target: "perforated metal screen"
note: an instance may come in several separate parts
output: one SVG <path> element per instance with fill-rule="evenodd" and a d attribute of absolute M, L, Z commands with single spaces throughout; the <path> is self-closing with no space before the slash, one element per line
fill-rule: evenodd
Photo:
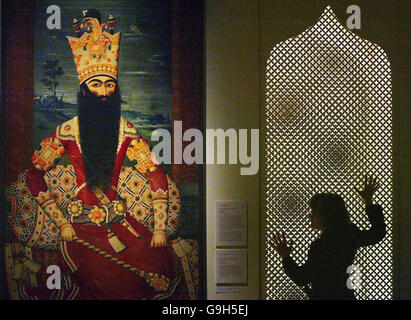
<path fill-rule="evenodd" d="M 387 226 L 387 235 L 379 244 L 359 249 L 354 263 L 361 269 L 361 287 L 354 292 L 358 299 L 392 299 L 392 144 L 391 85 L 390 66 L 386 55 L 380 47 L 357 36 L 340 24 L 331 9 L 327 7 L 317 23 L 298 36 L 280 43 L 274 47 L 267 62 L 266 77 L 266 162 L 267 234 L 266 299 L 305 299 L 305 294 L 284 274 L 279 257 L 268 245 L 274 231 L 284 230 L 295 242 L 292 256 L 299 265 L 305 262 L 309 245 L 318 235 L 310 229 L 307 214 L 309 210 L 308 201 L 312 195 L 318 192 L 334 192 L 340 194 L 346 202 L 351 220 L 362 230 L 370 227 L 363 205 L 352 186 L 359 186 L 365 173 L 373 173 L 381 180 L 381 186 L 375 197 L 376 202 L 382 205 Z"/>

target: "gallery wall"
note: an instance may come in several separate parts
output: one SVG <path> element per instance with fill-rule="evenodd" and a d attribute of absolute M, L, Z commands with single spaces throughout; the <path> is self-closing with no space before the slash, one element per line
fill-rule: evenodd
<path fill-rule="evenodd" d="M 206 166 L 207 246 L 207 299 L 260 299 L 260 282 L 259 263 L 260 259 L 259 246 L 260 240 L 259 223 L 261 206 L 259 202 L 260 194 L 260 169 L 256 175 L 240 175 L 240 169 L 243 165 L 215 164 Z M 260 88 L 259 59 L 258 18 L 257 1 L 227 1 L 213 0 L 206 2 L 205 16 L 206 20 L 205 38 L 206 62 L 205 70 L 206 82 L 206 129 L 246 129 L 259 128 L 259 92 Z M 216 276 L 216 200 L 242 200 L 247 202 L 248 226 L 248 280 L 246 285 L 237 285 L 233 293 L 217 293 Z M 214 146 L 207 145 L 207 149 Z"/>

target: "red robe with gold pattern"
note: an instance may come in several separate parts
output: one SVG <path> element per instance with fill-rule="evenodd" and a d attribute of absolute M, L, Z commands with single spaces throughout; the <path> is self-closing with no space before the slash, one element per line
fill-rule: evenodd
<path fill-rule="evenodd" d="M 116 253 L 108 241 L 106 228 L 102 225 L 71 222 L 77 237 L 87 242 L 132 267 L 150 274 L 157 274 L 166 277 L 172 281 L 167 290 L 156 290 L 143 279 L 121 266 L 78 243 L 74 241 L 68 242 L 62 241 L 61 247 L 62 253 L 62 259 L 61 268 L 71 273 L 70 277 L 80 289 L 81 299 L 141 299 L 164 298 L 171 295 L 176 285 L 177 279 L 172 257 L 167 247 L 152 248 L 150 244 L 152 233 L 128 214 L 125 219 L 142 238 L 138 238 L 119 223 L 112 224 L 111 229 L 127 247 L 123 252 Z M 79 136 L 78 118 L 76 117 L 57 127 L 50 138 L 44 140 L 42 153 L 34 153 L 32 166 L 27 172 L 27 183 L 31 192 L 38 200 L 43 209 L 60 228 L 70 223 L 63 213 L 59 211 L 52 198 L 48 193 L 46 184 L 43 178 L 44 172 L 52 168 L 57 158 L 65 153 L 71 161 L 75 172 L 77 185 L 77 200 L 88 206 L 101 206 L 100 199 L 87 187 L 85 168 L 83 161 Z M 118 182 L 120 171 L 126 156 L 132 156 L 140 151 L 133 148 L 137 140 L 148 146 L 130 123 L 121 118 L 117 153 L 111 181 L 112 187 L 104 193 L 110 202 L 117 199 L 116 187 Z M 147 168 L 151 165 L 154 170 L 144 172 L 149 181 L 154 199 L 158 196 L 159 206 L 155 207 L 154 224 L 154 232 L 161 232 L 165 230 L 166 209 L 164 195 L 166 195 L 168 186 L 166 172 L 160 167 L 153 167 L 153 163 L 148 160 Z M 142 168 L 140 163 L 139 172 L 144 171 L 144 162 Z"/>

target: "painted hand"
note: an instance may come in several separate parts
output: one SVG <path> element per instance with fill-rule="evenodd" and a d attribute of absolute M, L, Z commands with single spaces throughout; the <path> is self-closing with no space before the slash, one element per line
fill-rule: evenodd
<path fill-rule="evenodd" d="M 165 234 L 161 233 L 154 233 L 151 242 L 151 247 L 157 247 L 166 246 L 167 244 L 167 239 Z"/>
<path fill-rule="evenodd" d="M 70 225 L 66 226 L 61 230 L 61 238 L 65 241 L 72 241 L 74 236 L 75 236 L 75 232 L 72 226 Z"/>

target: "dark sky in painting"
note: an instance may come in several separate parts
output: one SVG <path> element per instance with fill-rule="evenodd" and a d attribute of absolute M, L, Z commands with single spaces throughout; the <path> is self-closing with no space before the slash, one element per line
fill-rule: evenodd
<path fill-rule="evenodd" d="M 36 2 L 35 53 L 35 95 L 45 95 L 49 93 L 41 82 L 43 75 L 43 65 L 48 57 L 54 57 L 58 59 L 65 73 L 60 79 L 60 85 L 57 91 L 58 98 L 64 93 L 64 102 L 75 103 L 79 83 L 71 50 L 66 35 L 75 36 L 72 26 L 73 17 L 82 20 L 82 10 L 94 8 L 99 10 L 102 16 L 102 21 L 106 21 L 109 14 L 113 14 L 116 20 L 116 32 L 121 31 L 121 43 L 119 69 L 119 79 L 122 96 L 124 101 L 123 110 L 134 110 L 150 115 L 161 114 L 171 121 L 171 0 L 123 0 L 119 1 L 101 0 L 80 1 L 76 0 L 66 1 L 59 0 L 47 1 L 41 0 Z M 48 16 L 46 8 L 50 5 L 58 5 L 61 9 L 62 23 L 62 30 L 49 30 L 46 25 Z"/>

